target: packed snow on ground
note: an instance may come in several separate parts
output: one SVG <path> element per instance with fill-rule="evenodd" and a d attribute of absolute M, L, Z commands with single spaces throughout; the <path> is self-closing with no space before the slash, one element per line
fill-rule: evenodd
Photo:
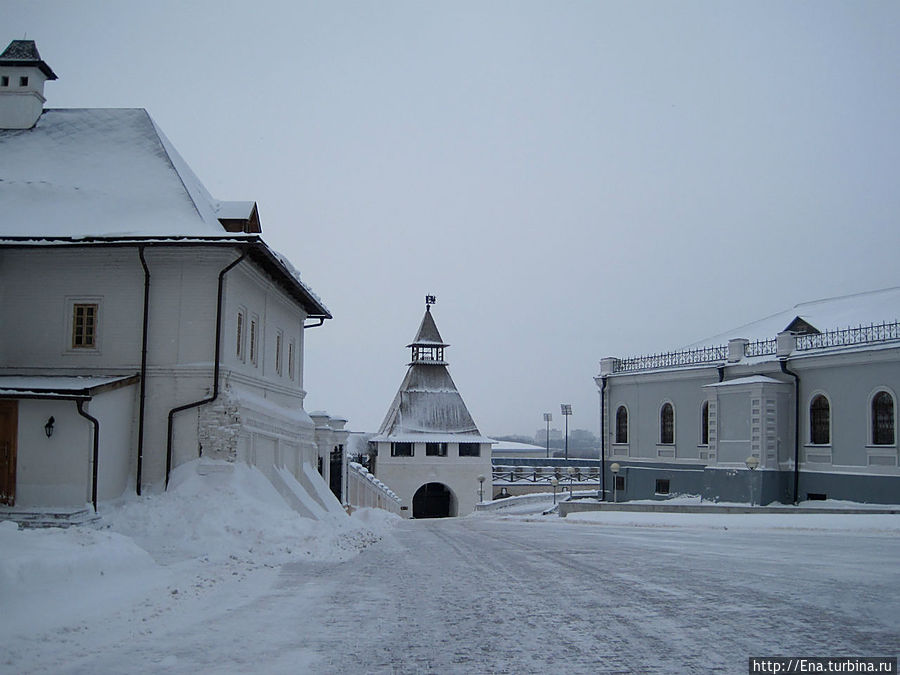
<path fill-rule="evenodd" d="M 277 673 L 550 672 L 559 668 L 575 673 L 745 672 L 749 655 L 893 655 L 899 637 L 896 626 L 900 521 L 899 515 L 801 513 L 703 514 L 602 512 L 555 515 L 552 494 L 509 499 L 503 508 L 454 519 L 404 521 L 379 510 L 363 510 L 337 523 L 318 524 L 289 511 L 262 473 L 243 465 L 208 464 L 200 476 L 197 462 L 175 471 L 168 492 L 104 505 L 98 525 L 46 530 L 19 530 L 9 522 L 0 525 L 0 673 Z"/>
<path fill-rule="evenodd" d="M 294 513 L 259 470 L 241 463 L 233 464 L 197 459 L 174 470 L 167 493 L 123 499 L 120 503 L 100 505 L 101 519 L 93 525 L 68 528 L 22 529 L 8 520 L 0 525 L 0 636 L 24 635 L 73 624 L 86 625 L 96 618 L 127 610 L 134 605 L 158 605 L 158 611 L 165 611 L 186 596 L 199 597 L 234 582 L 244 582 L 256 572 L 254 582 L 266 584 L 266 573 L 289 561 L 343 561 L 357 555 L 363 548 L 380 539 L 398 518 L 381 510 L 363 509 L 338 522 L 320 523 Z M 201 464 L 208 470 L 202 476 L 196 471 Z"/>

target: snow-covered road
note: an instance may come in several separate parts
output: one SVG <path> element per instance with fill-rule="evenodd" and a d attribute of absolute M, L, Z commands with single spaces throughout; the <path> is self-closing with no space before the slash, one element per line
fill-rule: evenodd
<path fill-rule="evenodd" d="M 900 642 L 900 542 L 895 529 L 810 529 L 799 527 L 728 527 L 728 516 L 695 527 L 684 515 L 673 528 L 650 518 L 644 523 L 580 522 L 552 517 L 532 519 L 476 516 L 462 519 L 402 522 L 380 541 L 346 562 L 294 562 L 248 572 L 241 581 L 220 580 L 207 591 L 191 592 L 183 578 L 180 593 L 173 594 L 172 581 L 160 593 L 164 600 L 136 603 L 124 611 L 50 633 L 17 640 L 9 672 L 100 673 L 142 672 L 215 673 L 540 673 L 552 671 L 586 673 L 746 673 L 749 655 L 896 656 Z M 780 516 L 789 524 L 817 516 Z"/>

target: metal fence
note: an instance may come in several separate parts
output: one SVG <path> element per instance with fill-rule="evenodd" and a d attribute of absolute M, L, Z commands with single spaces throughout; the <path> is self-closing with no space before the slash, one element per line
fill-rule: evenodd
<path fill-rule="evenodd" d="M 874 324 L 824 332 L 819 334 L 801 335 L 796 338 L 796 351 L 804 351 L 826 348 L 878 343 L 900 340 L 900 322 L 884 323 Z"/>
<path fill-rule="evenodd" d="M 727 356 L 727 346 L 721 345 L 688 350 L 676 351 L 635 357 L 623 359 L 616 359 L 612 372 L 626 372 L 707 363 L 712 363 L 725 360 Z"/>
<path fill-rule="evenodd" d="M 828 331 L 821 333 L 796 336 L 795 351 L 808 351 L 818 349 L 882 343 L 900 340 L 900 322 L 882 323 Z M 725 362 L 728 356 L 728 345 L 719 345 L 695 349 L 676 351 L 614 360 L 613 373 L 660 369 L 672 367 L 720 363 Z M 777 354 L 777 338 L 749 342 L 744 346 L 744 357 L 770 356 Z"/>

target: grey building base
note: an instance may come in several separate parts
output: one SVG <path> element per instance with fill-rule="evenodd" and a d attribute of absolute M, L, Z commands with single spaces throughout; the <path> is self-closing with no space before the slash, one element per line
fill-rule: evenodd
<path fill-rule="evenodd" d="M 615 496 L 618 501 L 654 499 L 665 500 L 678 495 L 700 495 L 704 501 L 763 504 L 776 503 L 794 503 L 794 473 L 790 471 L 749 470 L 744 468 L 713 468 L 698 464 L 686 464 L 675 466 L 663 463 L 626 464 L 618 459 L 621 468 L 618 475 L 625 483 L 624 490 L 617 490 Z M 876 504 L 900 504 L 900 476 L 886 476 L 808 472 L 800 470 L 797 501 L 827 499 Z M 615 477 L 609 470 L 608 461 L 606 467 L 607 500 L 612 502 Z M 657 492 L 659 480 L 668 481 L 668 493 Z"/>

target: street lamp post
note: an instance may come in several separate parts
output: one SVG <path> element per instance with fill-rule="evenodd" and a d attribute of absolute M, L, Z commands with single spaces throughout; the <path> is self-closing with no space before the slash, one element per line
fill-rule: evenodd
<path fill-rule="evenodd" d="M 561 404 L 561 413 L 565 418 L 565 459 L 568 460 L 568 417 L 572 415 L 572 408 L 571 404 Z"/>
<path fill-rule="evenodd" d="M 753 492 L 754 494 L 754 471 L 758 468 L 760 461 L 758 457 L 751 455 L 746 458 L 745 463 L 750 472 L 749 476 L 750 482 L 750 505 L 754 506 Z"/>
<path fill-rule="evenodd" d="M 546 424 L 546 456 L 548 459 L 550 454 L 549 437 L 549 431 L 550 423 L 552 420 L 552 415 L 549 411 L 543 414 L 543 418 Z"/>
<path fill-rule="evenodd" d="M 484 475 L 478 475 L 477 479 L 480 485 L 479 489 L 480 491 L 480 497 L 479 501 L 482 502 L 484 501 L 483 496 L 483 485 L 486 479 Z"/>
<path fill-rule="evenodd" d="M 618 502 L 617 501 L 617 482 L 616 478 L 618 473 L 620 469 L 620 465 L 616 462 L 615 462 L 610 465 L 610 470 L 613 475 L 614 481 L 614 503 Z"/>
<path fill-rule="evenodd" d="M 557 493 L 557 489 L 559 482 L 559 481 L 555 476 L 551 481 L 551 483 L 553 487 L 553 503 L 555 506 L 556 502 Z"/>

